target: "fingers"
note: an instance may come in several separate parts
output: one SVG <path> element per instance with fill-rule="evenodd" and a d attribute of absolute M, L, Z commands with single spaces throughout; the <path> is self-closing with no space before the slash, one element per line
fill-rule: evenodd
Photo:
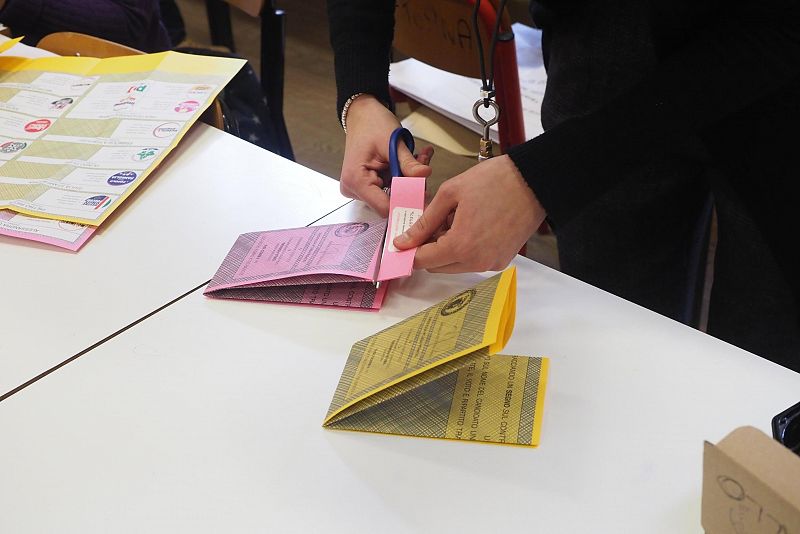
<path fill-rule="evenodd" d="M 414 267 L 435 272 L 449 273 L 495 271 L 506 267 L 547 214 L 510 159 L 505 155 L 482 163 L 449 180 L 442 185 L 419 221 L 393 242 L 400 250 L 417 245 Z"/>
<path fill-rule="evenodd" d="M 414 177 L 426 177 L 430 176 L 432 169 L 427 163 L 423 163 L 415 157 L 404 143 L 400 142 L 398 146 L 398 160 L 400 164 L 400 168 L 403 176 Z M 432 147 L 426 147 L 423 152 L 428 162 L 432 157 L 433 152 Z"/>
<path fill-rule="evenodd" d="M 457 204 L 455 197 L 445 194 L 437 194 L 416 222 L 405 232 L 394 239 L 393 243 L 399 249 L 403 250 L 419 246 L 427 241 L 446 223 L 452 211 L 456 208 Z"/>
<path fill-rule="evenodd" d="M 427 270 L 432 273 L 451 274 L 459 274 L 463 273 L 474 272 L 475 270 L 469 266 L 462 263 L 453 263 L 442 267 L 432 268 L 428 268 Z"/>
<path fill-rule="evenodd" d="M 415 156 L 418 162 L 424 165 L 430 165 L 432 158 L 434 154 L 434 149 L 432 145 L 428 145 L 421 151 Z"/>
<path fill-rule="evenodd" d="M 388 196 L 383 190 L 383 182 L 376 172 L 364 168 L 359 174 L 357 179 L 351 179 L 347 180 L 343 178 L 340 181 L 340 190 L 343 195 L 347 197 L 363 201 L 382 216 L 384 217 L 388 216 L 389 204 Z"/>
<path fill-rule="evenodd" d="M 359 199 L 366 203 L 383 217 L 388 217 L 389 211 L 389 198 L 386 192 L 384 192 L 383 188 L 375 185 L 372 185 L 361 189 L 359 193 Z"/>
<path fill-rule="evenodd" d="M 450 266 L 459 264 L 453 262 L 453 253 L 447 239 L 441 238 L 434 242 L 425 244 L 417 248 L 414 259 L 414 268 L 428 270 L 432 272 L 469 272 L 466 270 L 453 271 L 449 270 L 442 270 Z"/>

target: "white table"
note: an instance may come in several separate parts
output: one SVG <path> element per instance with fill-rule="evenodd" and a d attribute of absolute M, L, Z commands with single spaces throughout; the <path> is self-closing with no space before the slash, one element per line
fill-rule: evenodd
<path fill-rule="evenodd" d="M 449 276 L 420 273 L 392 287 L 382 311 L 374 313 L 213 300 L 194 293 L 0 404 L 0 532 L 151 532 L 402 533 L 543 532 L 676 533 L 699 532 L 703 439 L 717 441 L 738 425 L 751 424 L 767 432 L 771 416 L 798 401 L 799 375 L 521 257 L 515 262 L 518 269 L 518 307 L 514 335 L 504 352 L 552 357 L 540 448 L 532 449 L 332 431 L 320 427 L 352 343 L 482 279 L 482 275 Z M 336 215 L 339 220 L 352 220 L 352 205 Z"/>
<path fill-rule="evenodd" d="M 338 192 L 338 182 L 204 124 L 197 124 L 164 162 L 77 254 L 32 242 L 0 236 L 0 257 L 3 305 L 0 309 L 0 396 L 210 279 L 240 232 L 304 226 L 347 202 Z"/>

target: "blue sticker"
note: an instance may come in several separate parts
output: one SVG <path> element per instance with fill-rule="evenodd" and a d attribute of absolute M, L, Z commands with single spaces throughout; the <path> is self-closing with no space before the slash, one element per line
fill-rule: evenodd
<path fill-rule="evenodd" d="M 115 174 L 108 178 L 107 182 L 109 185 L 116 186 L 126 185 L 132 182 L 137 178 L 137 174 L 132 171 L 122 171 Z"/>

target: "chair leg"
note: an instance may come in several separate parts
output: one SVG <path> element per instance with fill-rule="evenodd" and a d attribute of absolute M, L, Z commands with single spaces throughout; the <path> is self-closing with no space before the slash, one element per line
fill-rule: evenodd
<path fill-rule="evenodd" d="M 272 2 L 266 2 L 261 15 L 262 26 L 261 31 L 261 83 L 267 98 L 272 120 L 278 136 L 280 154 L 290 160 L 295 160 L 283 114 L 283 99 L 285 55 L 285 11 L 273 8 Z"/>
<path fill-rule="evenodd" d="M 206 0 L 206 8 L 211 40 L 213 45 L 227 47 L 233 53 L 235 53 L 235 46 L 232 31 L 230 12 L 228 4 L 221 0 Z"/>
<path fill-rule="evenodd" d="M 708 264 L 712 222 L 714 215 L 714 197 L 709 193 L 706 199 L 695 228 L 689 259 L 689 277 L 687 302 L 684 314 L 686 324 L 700 329 L 702 320 L 703 300 L 707 283 L 706 274 Z"/>

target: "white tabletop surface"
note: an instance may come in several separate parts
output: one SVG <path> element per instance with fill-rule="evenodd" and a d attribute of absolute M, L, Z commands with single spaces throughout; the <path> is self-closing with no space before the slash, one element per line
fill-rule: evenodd
<path fill-rule="evenodd" d="M 382 311 L 374 313 L 206 299 L 196 292 L 0 403 L 0 532 L 163 532 L 390 533 L 541 532 L 678 533 L 699 532 L 703 439 L 717 441 L 739 425 L 753 425 L 768 432 L 771 417 L 798 400 L 799 375 L 530 261 L 519 257 L 516 327 L 505 352 L 551 357 L 540 447 L 535 449 L 335 431 L 320 427 L 352 343 L 482 279 L 484 275 L 433 275 L 421 272 L 391 287 Z M 336 216 L 348 221 L 352 205 Z"/>
<path fill-rule="evenodd" d="M 243 232 L 303 226 L 345 203 L 336 181 L 206 125 L 197 124 L 166 160 L 77 253 L 0 235 L 0 265 L 3 305 L 0 309 L 0 396 L 30 379 L 211 278 L 238 235 Z"/>

